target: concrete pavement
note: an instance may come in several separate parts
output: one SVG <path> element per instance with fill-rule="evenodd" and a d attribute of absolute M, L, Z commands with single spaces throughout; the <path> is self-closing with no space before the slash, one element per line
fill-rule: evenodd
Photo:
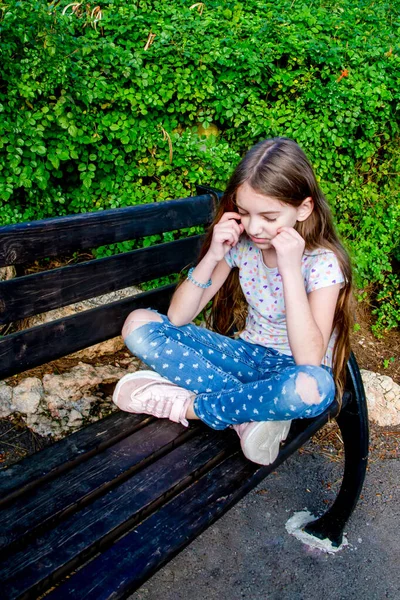
<path fill-rule="evenodd" d="M 400 459 L 371 461 L 362 497 L 348 524 L 347 535 L 349 545 L 333 556 L 308 547 L 286 532 L 285 523 L 295 512 L 307 509 L 316 514 L 332 501 L 340 483 L 342 465 L 331 461 L 317 452 L 293 456 L 224 516 L 131 596 L 129 600 L 359 600 L 400 600 Z"/>

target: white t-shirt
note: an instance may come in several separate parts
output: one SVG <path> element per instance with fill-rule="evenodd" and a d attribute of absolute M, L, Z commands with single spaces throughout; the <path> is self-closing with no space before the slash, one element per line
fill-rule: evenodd
<path fill-rule="evenodd" d="M 269 268 L 264 263 L 261 250 L 255 246 L 246 235 L 242 235 L 237 245 L 232 248 L 225 256 L 225 260 L 230 267 L 238 267 L 241 287 L 249 306 L 245 329 L 240 333 L 240 337 L 248 342 L 272 348 L 283 354 L 291 355 L 287 332 L 282 279 L 277 268 Z M 321 248 L 303 253 L 301 267 L 306 293 L 338 283 L 343 283 L 344 279 L 336 256 L 332 251 Z M 336 336 L 333 332 L 329 341 L 327 351 L 322 364 L 332 367 L 332 354 Z"/>

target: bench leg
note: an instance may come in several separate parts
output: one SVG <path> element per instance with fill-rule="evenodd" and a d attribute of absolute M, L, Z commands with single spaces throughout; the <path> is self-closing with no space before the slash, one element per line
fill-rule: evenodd
<path fill-rule="evenodd" d="M 339 493 L 333 505 L 324 515 L 304 527 L 305 532 L 322 539 L 328 538 L 334 547 L 339 547 L 342 542 L 344 528 L 359 499 L 365 476 L 367 464 L 369 437 L 367 408 L 364 389 L 359 369 L 355 358 L 352 353 L 347 366 L 348 376 L 346 388 L 351 392 L 351 399 L 336 418 L 343 438 L 345 454 L 345 462 L 343 480 Z"/>

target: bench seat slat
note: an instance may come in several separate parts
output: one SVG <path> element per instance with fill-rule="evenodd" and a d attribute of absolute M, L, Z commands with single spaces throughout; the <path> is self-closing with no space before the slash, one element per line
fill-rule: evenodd
<path fill-rule="evenodd" d="M 103 551 L 102 555 L 86 565 L 69 579 L 46 596 L 46 600 L 64 600 L 72 598 L 76 600 L 107 600 L 125 598 L 136 589 L 161 566 L 181 550 L 256 485 L 271 471 L 271 467 L 262 467 L 248 461 L 240 454 L 235 454 L 206 474 L 119 540 L 111 547 Z"/>
<path fill-rule="evenodd" d="M 202 473 L 210 465 L 209 469 L 228 452 L 237 449 L 237 438 L 231 431 L 223 435 L 208 430 L 197 428 L 199 434 L 143 470 L 89 505 L 62 522 L 52 530 L 45 532 L 32 543 L 26 543 L 22 550 L 7 555 L 7 563 L 0 568 L 0 576 L 9 599 L 14 598 L 32 588 L 37 592 L 48 580 L 52 573 L 60 574 L 82 564 L 83 559 L 90 554 L 95 555 L 99 548 L 99 544 L 109 544 L 125 530 L 138 522 L 162 501 L 191 484 L 197 473 Z"/>
<path fill-rule="evenodd" d="M 72 316 L 61 319 L 17 333 L 6 336 L 0 339 L 0 379 L 16 374 L 57 359 L 92 345 L 120 335 L 123 324 L 129 312 L 138 308 L 154 308 L 166 314 L 175 284 L 171 284 L 142 294 L 103 306 L 78 313 Z"/>
<path fill-rule="evenodd" d="M 66 600 L 70 598 L 77 600 L 119 600 L 134 592 L 139 586 L 242 498 L 280 464 L 299 448 L 332 417 L 336 408 L 334 407 L 316 418 L 296 421 L 297 435 L 291 432 L 277 459 L 272 465 L 263 466 L 247 461 L 241 452 L 230 456 L 206 473 L 190 486 L 172 499 L 109 548 L 103 550 L 102 554 L 89 562 L 46 596 L 46 600 Z"/>
<path fill-rule="evenodd" d="M 205 194 L 199 196 L 157 203 L 138 205 L 130 207 L 59 217 L 12 225 L 0 228 L 0 266 L 19 264 L 46 257 L 59 256 L 70 252 L 143 237 L 173 230 L 211 223 L 214 207 L 211 194 Z"/>
<path fill-rule="evenodd" d="M 98 296 L 144 282 L 159 277 L 179 272 L 197 257 L 203 240 L 203 236 L 194 236 L 187 238 L 109 257 L 55 269 L 6 281 L 0 282 L 0 323 L 7 323 Z"/>
<path fill-rule="evenodd" d="M 4 548 L 36 530 L 38 526 L 45 528 L 76 510 L 78 506 L 86 505 L 94 498 L 103 493 L 118 481 L 131 475 L 146 464 L 150 458 L 154 458 L 172 447 L 173 443 L 179 443 L 179 439 L 186 430 L 180 425 L 171 422 L 166 425 L 162 420 L 154 420 L 152 423 L 128 436 L 69 471 L 62 474 L 56 479 L 48 482 L 14 501 L 11 506 L 0 511 L 2 526 L 0 538 L 0 548 Z"/>
<path fill-rule="evenodd" d="M 111 547 L 103 550 L 102 555 L 89 562 L 47 596 L 45 600 L 64 600 L 68 598 L 94 600 L 114 600 L 125 598 L 223 514 L 300 447 L 333 416 L 337 408 L 333 407 L 315 418 L 295 421 L 295 431 L 291 432 L 276 461 L 272 465 L 261 466 L 246 460 L 241 452 L 228 457 L 222 462 L 206 473 L 188 488 L 172 499 L 119 540 Z"/>
<path fill-rule="evenodd" d="M 131 434 L 138 429 L 151 421 L 154 417 L 126 413 L 119 411 L 76 432 L 32 455 L 0 471 L 0 507 L 33 488 L 66 471 Z"/>
<path fill-rule="evenodd" d="M 196 435 L 123 482 L 64 520 L 50 531 L 42 533 L 33 541 L 27 540 L 22 549 L 10 549 L 0 575 L 5 583 L 6 597 L 10 600 L 18 598 L 34 598 L 90 559 L 99 551 L 104 553 L 87 564 L 47 597 L 55 600 L 69 597 L 80 598 L 122 598 L 135 589 L 155 571 L 178 552 L 296 450 L 336 413 L 336 406 L 321 415 L 313 419 L 295 421 L 287 441 L 274 464 L 264 468 L 246 461 L 241 453 L 234 455 L 240 460 L 233 473 L 234 483 L 227 475 L 227 470 L 218 471 L 218 464 L 228 465 L 227 457 L 238 448 L 238 441 L 233 432 L 215 432 L 200 425 L 193 428 Z M 193 468 L 193 461 L 206 450 L 204 440 L 207 436 L 214 458 L 210 455 L 191 471 L 190 478 L 180 471 L 181 484 L 174 484 L 174 475 L 189 462 Z M 146 489 L 152 494 L 155 489 L 158 500 L 154 495 L 147 502 L 139 501 L 134 515 L 120 514 L 127 503 L 138 501 Z M 201 486 L 211 468 L 212 476 L 205 494 L 192 484 L 193 476 Z M 85 587 L 89 577 L 96 584 L 93 593 Z M 170 493 L 158 487 L 165 475 Z M 177 522 L 182 506 L 186 516 L 182 526 Z M 128 551 L 129 561 L 125 561 L 125 541 L 130 539 Z M 199 453 L 187 451 L 191 446 L 198 444 Z M 218 496 L 213 496 L 216 479 L 219 487 Z M 118 593 L 103 596 L 108 587 Z M 112 528 L 102 529 L 105 517 Z M 152 541 L 153 528 L 161 538 Z M 243 477 L 235 478 L 244 464 Z M 118 539 L 133 527 L 137 529 Z M 111 569 L 104 580 L 104 569 Z M 190 493 L 186 497 L 184 489 L 188 486 Z M 116 550 L 109 546 L 114 542 Z M 98 580 L 102 591 L 97 589 Z M 152 526 L 154 516 L 157 524 Z M 174 495 L 179 504 L 174 504 Z M 152 529 L 146 529 L 150 522 Z M 86 543 L 85 536 L 90 533 Z M 111 551 L 113 559 L 108 558 Z M 162 425 L 169 426 L 164 420 Z M 82 595 L 76 590 L 81 589 Z"/>

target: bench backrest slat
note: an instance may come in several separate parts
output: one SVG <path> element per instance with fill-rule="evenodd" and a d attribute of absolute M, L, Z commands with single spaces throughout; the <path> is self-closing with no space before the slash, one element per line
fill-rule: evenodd
<path fill-rule="evenodd" d="M 198 196 L 163 202 L 24 223 L 0 228 L 0 266 L 21 264 L 74 251 L 139 238 L 170 231 L 210 224 L 222 194 L 202 187 Z M 109 257 L 26 275 L 0 282 L 0 324 L 13 324 L 31 316 L 62 307 L 161 277 L 178 273 L 197 259 L 204 235 L 192 235 L 192 231 L 171 242 L 159 244 Z M 129 312 L 138 308 L 154 308 L 166 314 L 175 284 L 127 298 L 33 327 L 14 333 L 7 333 L 0 338 L 0 380 L 49 362 L 120 335 L 121 329 Z"/>
<path fill-rule="evenodd" d="M 158 203 L 139 205 L 131 207 L 48 219 L 32 222 L 0 227 L 0 266 L 15 265 L 46 257 L 62 255 L 72 251 L 98 247 L 104 245 L 189 227 L 211 223 L 214 207 L 214 197 L 222 194 L 206 194 L 198 196 Z"/>
<path fill-rule="evenodd" d="M 166 286 L 93 309 L 80 312 L 75 315 L 61 319 L 17 333 L 5 336 L 0 339 L 0 380 L 5 378 L 59 358 L 95 344 L 120 335 L 123 324 L 129 312 L 138 308 L 154 308 L 166 314 L 175 285 Z"/>
<path fill-rule="evenodd" d="M 204 235 L 196 235 L 191 237 L 109 257 L 13 279 L 0 283 L 0 323 L 7 323 L 104 294 L 169 274 L 177 273 L 197 258 Z"/>

